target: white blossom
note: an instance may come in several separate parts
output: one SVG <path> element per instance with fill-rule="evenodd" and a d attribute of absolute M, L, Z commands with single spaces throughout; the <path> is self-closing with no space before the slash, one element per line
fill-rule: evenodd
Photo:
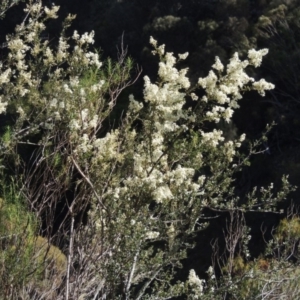
<path fill-rule="evenodd" d="M 253 85 L 254 90 L 257 90 L 260 95 L 265 96 L 265 91 L 268 90 L 274 89 L 275 87 L 272 83 L 266 82 L 265 79 L 261 79 L 257 82 L 254 82 Z"/>
<path fill-rule="evenodd" d="M 102 88 L 105 83 L 105 82 L 104 80 L 100 80 L 99 83 L 95 84 L 94 83 L 91 87 L 91 91 L 95 93 L 98 91 L 101 91 Z"/>
<path fill-rule="evenodd" d="M 89 138 L 87 134 L 82 134 L 84 135 L 80 138 L 80 142 L 76 149 L 77 151 L 77 152 L 81 153 L 85 153 L 89 151 L 93 148 L 93 146 L 90 142 Z"/>
<path fill-rule="evenodd" d="M 229 123 L 231 119 L 234 112 L 233 109 L 232 110 L 229 106 L 228 109 L 227 107 L 223 113 L 223 116 L 226 122 Z"/>
<path fill-rule="evenodd" d="M 82 110 L 81 113 L 81 120 L 85 121 L 86 120 L 89 113 L 89 110 L 86 108 Z"/>
<path fill-rule="evenodd" d="M 188 57 L 189 53 L 187 52 L 186 52 L 182 54 L 178 54 L 179 59 L 184 60 Z"/>
<path fill-rule="evenodd" d="M 94 31 L 92 31 L 89 33 L 87 32 L 82 35 L 79 40 L 79 43 L 82 44 L 93 44 L 94 42 L 94 35 L 95 35 Z"/>
<path fill-rule="evenodd" d="M 80 124 L 79 124 L 78 120 L 72 119 L 69 124 L 69 128 L 72 130 L 77 130 L 81 128 Z"/>
<path fill-rule="evenodd" d="M 213 68 L 218 71 L 222 72 L 224 70 L 224 66 L 221 62 L 218 56 L 217 58 L 216 56 L 215 60 L 215 64 L 212 65 Z"/>
<path fill-rule="evenodd" d="M 257 51 L 253 49 L 252 49 L 248 51 L 248 56 L 250 63 L 254 65 L 256 67 L 260 66 L 262 61 L 263 56 L 264 56 L 268 53 L 268 49 L 262 49 Z"/>
<path fill-rule="evenodd" d="M 6 108 L 8 104 L 7 102 L 1 102 L 2 98 L 2 96 L 0 96 L 0 114 L 1 114 L 6 112 Z"/>
<path fill-rule="evenodd" d="M 20 116 L 21 117 L 25 116 L 25 113 L 22 107 L 20 105 L 17 110 L 17 114 L 18 112 Z"/>
<path fill-rule="evenodd" d="M 203 185 L 205 181 L 206 177 L 205 175 L 201 175 L 201 177 L 200 175 L 197 181 L 198 182 L 200 186 L 204 186 Z"/>
<path fill-rule="evenodd" d="M 206 115 L 210 120 L 215 122 L 217 123 L 219 122 L 222 115 L 225 110 L 226 109 L 222 106 L 216 106 L 218 105 L 214 106 L 213 105 L 212 111 L 208 111 L 206 114 Z"/>
<path fill-rule="evenodd" d="M 199 97 L 194 93 L 191 93 L 191 96 L 192 100 L 197 101 Z"/>
<path fill-rule="evenodd" d="M 173 195 L 170 189 L 167 185 L 163 185 L 165 186 L 161 186 L 156 189 L 153 194 L 154 198 L 154 199 L 157 203 L 161 203 L 165 201 L 165 200 L 169 200 L 173 198 Z"/>
<path fill-rule="evenodd" d="M 24 10 L 25 12 L 29 11 L 33 13 L 37 13 L 41 11 L 42 6 L 42 2 L 37 2 L 32 5 L 27 4 L 26 8 Z"/>
<path fill-rule="evenodd" d="M 157 49 L 157 53 L 162 56 L 165 54 L 165 45 L 163 44 L 164 45 L 160 45 Z"/>
<path fill-rule="evenodd" d="M 60 121 L 61 120 L 61 116 L 59 112 L 54 112 L 54 117 L 55 121 Z"/>
<path fill-rule="evenodd" d="M 14 53 L 21 52 L 23 54 L 28 50 L 31 48 L 25 44 L 23 40 L 19 38 L 16 38 L 9 41 L 8 42 L 8 47 L 11 51 L 16 52 Z"/>
<path fill-rule="evenodd" d="M 236 152 L 235 147 L 235 143 L 234 145 L 233 141 L 229 141 L 225 143 L 223 149 L 222 149 L 225 153 L 226 156 L 230 162 L 232 161 L 234 156 L 235 156 Z"/>
<path fill-rule="evenodd" d="M 196 274 L 195 270 L 191 269 L 189 273 L 188 282 L 191 287 L 192 287 L 195 294 L 195 297 L 198 297 L 202 295 L 203 293 L 204 286 L 205 282 L 205 280 L 201 280 Z M 199 298 L 194 298 L 197 299 Z"/>
<path fill-rule="evenodd" d="M 50 101 L 50 107 L 57 107 L 57 100 L 58 99 L 54 98 Z"/>
<path fill-rule="evenodd" d="M 177 185 L 179 186 L 191 180 L 192 177 L 194 176 L 195 170 L 191 168 L 187 168 L 183 167 L 180 165 L 178 165 L 176 169 L 170 172 L 169 175 L 171 182 L 173 182 Z"/>
<path fill-rule="evenodd" d="M 68 55 L 67 50 L 69 47 L 69 46 L 66 41 L 63 37 L 60 37 L 59 40 L 58 48 L 56 56 L 58 62 L 60 62 L 67 58 Z"/>
<path fill-rule="evenodd" d="M 240 136 L 239 141 L 242 142 L 245 140 L 246 137 L 246 134 L 244 133 Z"/>
<path fill-rule="evenodd" d="M 70 86 L 73 88 L 78 86 L 79 84 L 79 80 L 78 76 L 73 76 L 75 77 L 70 77 L 69 83 L 70 81 Z"/>
<path fill-rule="evenodd" d="M 0 85 L 5 84 L 3 83 L 8 83 L 10 79 L 10 75 L 12 71 L 9 67 L 7 70 L 3 72 L 0 76 Z"/>
<path fill-rule="evenodd" d="M 98 117 L 99 116 L 95 115 L 94 116 L 90 122 L 89 123 L 89 127 L 92 128 L 96 128 L 98 124 Z"/>
<path fill-rule="evenodd" d="M 157 42 L 151 35 L 150 38 L 150 44 L 154 46 L 156 49 L 157 46 Z"/>
<path fill-rule="evenodd" d="M 162 134 L 159 132 L 157 132 L 153 134 L 151 139 L 151 143 L 153 147 L 157 149 L 159 147 L 163 145 L 164 138 Z"/>
<path fill-rule="evenodd" d="M 146 236 L 145 234 L 146 239 L 155 239 L 161 234 L 158 232 L 154 231 L 153 231 L 146 232 Z"/>
<path fill-rule="evenodd" d="M 53 5 L 51 9 L 50 9 L 46 7 L 44 9 L 45 12 L 48 17 L 54 19 L 58 17 L 56 13 L 57 13 L 60 7 L 59 6 L 55 6 Z"/>
<path fill-rule="evenodd" d="M 88 64 L 90 65 L 94 65 L 98 68 L 99 68 L 103 65 L 102 64 L 99 60 L 99 55 L 98 53 L 88 52 L 84 54 L 86 55 L 85 56 L 88 60 Z"/>
<path fill-rule="evenodd" d="M 116 159 L 119 155 L 119 150 L 118 145 L 119 147 L 118 138 L 118 134 L 119 134 L 118 130 L 116 130 L 109 133 L 104 137 L 103 138 L 99 138 L 93 141 L 93 146 L 95 150 L 94 153 L 94 160 L 95 162 L 104 159 Z"/>
<path fill-rule="evenodd" d="M 59 108 L 64 109 L 65 107 L 65 102 L 64 101 L 60 101 L 59 104 Z"/>
<path fill-rule="evenodd" d="M 72 37 L 74 40 L 79 40 L 80 36 L 77 31 L 78 30 L 75 30 Z"/>
<path fill-rule="evenodd" d="M 143 107 L 143 103 L 139 102 L 135 100 L 133 95 L 131 93 L 129 96 L 129 111 L 135 113 L 139 112 Z"/>
<path fill-rule="evenodd" d="M 214 89 L 216 85 L 218 78 L 215 73 L 211 70 L 208 75 L 207 77 L 203 78 L 199 78 L 198 83 L 202 88 L 210 90 Z"/>
<path fill-rule="evenodd" d="M 29 33 L 28 34 L 26 37 L 26 41 L 30 43 L 31 42 L 33 42 L 35 37 L 36 37 L 36 32 L 33 31 Z"/>
<path fill-rule="evenodd" d="M 222 136 L 223 132 L 221 130 L 217 130 L 215 129 L 211 132 L 203 133 L 205 132 L 201 131 L 202 139 L 203 139 L 202 142 L 204 144 L 209 145 L 213 147 L 217 147 L 218 146 L 220 142 L 224 141 L 224 137 Z"/>
<path fill-rule="evenodd" d="M 63 87 L 64 91 L 69 94 L 73 94 L 73 92 L 68 85 L 69 84 L 64 84 Z"/>

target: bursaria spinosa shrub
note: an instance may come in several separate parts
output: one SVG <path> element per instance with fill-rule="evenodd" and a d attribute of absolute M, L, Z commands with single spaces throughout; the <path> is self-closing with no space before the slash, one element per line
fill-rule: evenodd
<path fill-rule="evenodd" d="M 153 80 L 144 75 L 143 99 L 136 99 L 134 95 L 130 95 L 128 108 L 112 127 L 109 122 L 121 91 L 134 82 L 131 76 L 132 61 L 121 51 L 118 62 L 101 61 L 97 51 L 90 49 L 94 41 L 94 32 L 81 34 L 76 31 L 69 37 L 65 33 L 74 16 L 67 16 L 61 35 L 53 44 L 40 38 L 46 27 L 47 21 L 57 17 L 58 6 L 43 7 L 40 1 L 29 1 L 25 10 L 27 16 L 11 35 L 7 36 L 8 56 L 1 64 L 0 82 L 1 112 L 14 115 L 15 122 L 5 134 L 5 140 L 2 144 L 2 165 L 9 169 L 5 159 L 13 156 L 23 196 L 37 216 L 47 221 L 47 229 L 42 233 L 55 241 L 63 241 L 61 250 L 67 255 L 66 277 L 54 295 L 52 286 L 36 287 L 38 300 L 51 289 L 53 299 L 164 299 L 183 294 L 199 296 L 205 292 L 205 284 L 192 269 L 186 283 L 172 281 L 188 248 L 193 246 L 195 233 L 205 227 L 203 221 L 205 208 L 223 211 L 256 209 L 258 205 L 263 209 L 273 209 L 276 202 L 284 199 L 288 190 L 288 182 L 284 181 L 284 192 L 277 195 L 263 194 L 257 204 L 255 191 L 244 204 L 234 195 L 233 174 L 239 171 L 247 159 L 239 154 L 239 149 L 245 138 L 244 134 L 235 140 L 225 140 L 223 132 L 205 125 L 217 123 L 222 119 L 229 123 L 245 91 L 254 90 L 263 95 L 274 86 L 263 79 L 256 81 L 246 73 L 247 66 L 258 67 L 268 50 L 250 50 L 247 59 L 241 60 L 236 52 L 226 66 L 217 58 L 207 77 L 199 79 L 194 87 L 188 77 L 188 69 L 177 69 L 177 63 L 187 58 L 188 53 L 176 55 L 165 51 L 165 47 L 151 37 L 153 52 L 159 59 L 158 78 Z M 54 234 L 52 228 L 57 207 L 62 207 L 67 213 Z M 29 161 L 19 155 L 23 147 L 32 147 L 33 153 Z M 30 291 L 35 289 L 31 284 Z"/>

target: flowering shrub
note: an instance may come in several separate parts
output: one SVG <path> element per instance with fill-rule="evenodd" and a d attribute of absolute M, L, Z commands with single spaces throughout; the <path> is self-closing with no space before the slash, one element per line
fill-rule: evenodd
<path fill-rule="evenodd" d="M 28 16 L 7 39 L 9 53 L 6 61 L 0 64 L 0 112 L 13 114 L 17 119 L 3 139 L 2 165 L 8 167 L 4 158 L 16 157 L 15 167 L 23 196 L 39 218 L 46 218 L 47 228 L 43 234 L 54 240 L 63 240 L 68 260 L 64 284 L 59 286 L 45 286 L 45 296 L 47 288 L 56 291 L 55 299 L 166 299 L 190 292 L 200 297 L 204 291 L 205 284 L 192 269 L 186 283 L 171 283 L 188 248 L 192 247 L 194 234 L 205 227 L 203 221 L 205 208 L 223 211 L 256 209 L 255 192 L 244 205 L 234 194 L 233 174 L 241 169 L 246 160 L 237 152 L 245 138 L 244 134 L 235 140 L 225 140 L 222 130 L 212 129 L 208 126 L 221 120 L 230 122 L 244 91 L 255 90 L 262 95 L 275 87 L 264 80 L 256 81 L 247 75 L 245 69 L 249 66 L 258 67 L 268 50 L 250 50 L 246 60 L 241 60 L 236 52 L 226 67 L 218 57 L 207 77 L 199 79 L 194 87 L 187 76 L 189 69 L 177 69 L 176 63 L 187 58 L 188 53 L 180 54 L 176 57 L 151 37 L 150 42 L 159 58 L 158 78 L 153 82 L 148 76 L 144 77 L 144 98 L 137 100 L 130 94 L 128 108 L 116 126 L 109 126 L 109 120 L 121 91 L 134 82 L 130 80 L 132 61 L 121 54 L 118 62 L 101 62 L 97 52 L 88 50 L 94 41 L 94 32 L 80 35 L 75 31 L 72 37 L 66 37 L 66 29 L 74 17 L 68 16 L 56 46 L 40 39 L 47 20 L 57 18 L 58 6 L 43 7 L 40 1 L 29 1 L 25 10 Z M 268 197 L 263 197 L 258 205 L 268 209 L 286 196 L 288 188 L 270 202 Z M 55 233 L 51 229 L 59 206 L 67 212 Z M 31 159 L 23 161 L 19 151 L 23 145 L 34 149 Z M 36 293 L 37 297 L 42 300 L 43 292 Z"/>

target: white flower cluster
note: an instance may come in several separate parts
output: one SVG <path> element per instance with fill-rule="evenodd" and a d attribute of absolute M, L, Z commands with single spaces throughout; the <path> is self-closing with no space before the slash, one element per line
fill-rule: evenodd
<path fill-rule="evenodd" d="M 44 8 L 45 13 L 49 18 L 54 19 L 58 18 L 57 13 L 60 7 L 58 6 L 52 5 L 52 8 L 50 9 L 47 7 Z"/>
<path fill-rule="evenodd" d="M 17 39 L 12 39 L 8 41 L 8 48 L 10 49 L 11 53 L 9 54 L 9 58 L 13 60 L 14 60 L 14 64 L 17 70 L 22 71 L 24 71 L 28 69 L 28 67 L 25 62 L 24 58 L 25 58 L 26 53 L 30 48 L 31 47 L 27 46 L 21 38 L 15 38 Z"/>
<path fill-rule="evenodd" d="M 212 110 L 207 112 L 206 115 L 209 119 L 209 120 L 213 121 L 217 123 L 220 121 L 220 118 L 224 118 L 226 122 L 228 122 L 229 123 L 234 112 L 232 108 L 229 107 L 225 108 L 226 107 L 216 105 L 216 106 L 213 107 Z"/>
<path fill-rule="evenodd" d="M 68 57 L 68 53 L 67 51 L 70 46 L 68 44 L 65 38 L 64 37 L 60 37 L 59 40 L 58 48 L 56 56 L 56 60 L 57 62 L 61 62 Z"/>
<path fill-rule="evenodd" d="M 105 81 L 103 80 L 101 80 L 97 83 L 92 85 L 90 90 L 94 93 L 96 93 L 102 90 L 102 88 L 105 83 Z"/>
<path fill-rule="evenodd" d="M 97 125 L 98 116 L 95 115 L 91 117 L 90 112 L 88 108 L 85 108 L 78 112 L 78 117 L 76 118 L 71 119 L 71 120 L 69 123 L 69 127 L 72 131 L 81 130 L 91 129 L 96 127 Z"/>
<path fill-rule="evenodd" d="M 97 67 L 98 70 L 102 65 L 102 62 L 99 61 L 99 55 L 98 53 L 88 52 L 85 55 L 85 56 L 88 60 L 88 64 L 91 65 L 93 65 Z"/>
<path fill-rule="evenodd" d="M 257 51 L 254 49 L 252 49 L 248 51 L 248 57 L 250 64 L 254 65 L 255 67 L 259 67 L 261 64 L 263 56 L 264 56 L 268 53 L 268 49 L 262 49 Z"/>
<path fill-rule="evenodd" d="M 75 149 L 75 153 L 85 153 L 91 150 L 92 150 L 92 146 L 90 142 L 90 140 L 87 134 L 82 134 L 84 135 L 80 138 L 78 147 Z"/>
<path fill-rule="evenodd" d="M 153 199 L 158 203 L 162 203 L 173 198 L 173 195 L 168 185 L 163 185 L 156 188 L 153 193 Z"/>
<path fill-rule="evenodd" d="M 155 239 L 161 234 L 158 232 L 154 231 L 153 231 L 146 232 L 146 236 L 145 234 L 146 239 Z"/>
<path fill-rule="evenodd" d="M 174 198 L 173 193 L 186 195 L 188 194 L 195 193 L 200 189 L 200 184 L 194 183 L 193 178 L 195 170 L 191 168 L 185 168 L 179 165 L 173 170 L 167 171 L 163 171 L 167 165 L 167 161 L 165 156 L 162 156 L 163 153 L 159 149 L 158 153 L 153 154 L 157 160 L 151 161 L 151 158 L 145 153 L 137 152 L 134 156 L 134 176 L 127 178 L 123 183 L 130 189 L 138 187 L 146 187 L 153 191 L 152 194 L 154 200 L 158 203 L 163 203 Z M 154 162 L 157 162 L 155 168 L 151 167 Z M 155 141 L 159 142 L 158 137 Z"/>
<path fill-rule="evenodd" d="M 196 274 L 195 270 L 191 269 L 189 273 L 188 282 L 192 289 L 195 295 L 194 294 L 194 299 L 200 299 L 200 298 L 203 294 L 204 284 L 205 286 L 205 280 L 201 280 Z"/>
<path fill-rule="evenodd" d="M 180 54 L 178 56 L 180 60 L 184 60 L 188 57 L 189 53 L 188 52 L 184 52 L 186 53 Z"/>
<path fill-rule="evenodd" d="M 2 96 L 0 96 L 0 114 L 4 113 L 5 111 L 6 113 L 6 108 L 8 103 L 6 102 L 1 102 L 2 98 Z"/>
<path fill-rule="evenodd" d="M 199 78 L 198 83 L 205 91 L 206 95 L 201 98 L 203 102 L 214 101 L 220 105 L 227 105 L 227 108 L 218 106 L 214 106 L 207 114 L 210 120 L 217 122 L 222 118 L 229 122 L 233 114 L 233 109 L 239 107 L 237 101 L 243 98 L 241 94 L 250 83 L 250 89 L 257 90 L 261 95 L 265 96 L 265 91 L 275 88 L 273 84 L 267 82 L 263 79 L 257 82 L 255 82 L 254 78 L 250 77 L 246 74 L 245 69 L 248 65 L 252 65 L 257 68 L 261 63 L 263 56 L 267 54 L 267 49 L 256 51 L 252 49 L 248 53 L 248 60 L 241 61 L 237 53 L 234 54 L 226 68 L 226 75 L 221 75 L 225 68 L 217 56 L 213 68 L 218 71 L 218 76 L 214 71 L 210 71 L 207 77 L 203 78 Z"/>
<path fill-rule="evenodd" d="M 220 60 L 219 57 L 216 57 L 215 60 L 215 64 L 212 65 L 213 68 L 218 71 L 221 72 L 224 70 L 224 66 Z"/>
<path fill-rule="evenodd" d="M 42 2 L 38 1 L 36 2 L 32 5 L 27 4 L 26 8 L 23 10 L 26 12 L 30 12 L 34 14 L 37 14 L 41 11 L 42 7 Z"/>
<path fill-rule="evenodd" d="M 180 118 L 182 116 L 181 112 L 183 106 L 185 102 L 184 100 L 185 94 L 178 91 L 178 89 L 174 90 L 170 84 L 164 84 L 163 87 L 151 83 L 149 78 L 146 75 L 144 78 L 145 83 L 144 90 L 144 98 L 146 102 L 150 102 L 156 108 L 157 112 L 155 116 L 157 129 L 160 131 L 165 132 L 175 131 L 178 127 L 176 123 Z"/>
<path fill-rule="evenodd" d="M 145 101 L 149 103 L 150 109 L 149 119 L 143 121 L 145 128 L 151 136 L 148 143 L 144 140 L 137 145 L 133 156 L 134 162 L 132 174 L 122 182 L 128 191 L 133 190 L 138 187 L 152 191 L 153 198 L 158 204 L 171 201 L 180 194 L 195 194 L 200 195 L 200 189 L 205 181 L 205 176 L 200 176 L 197 183 L 194 178 L 195 170 L 178 165 L 174 168 L 170 168 L 165 150 L 165 135 L 180 128 L 184 129 L 184 125 L 179 125 L 179 119 L 185 119 L 191 121 L 196 120 L 195 116 L 183 110 L 186 95 L 184 91 L 190 87 L 190 83 L 186 75 L 187 69 L 178 70 L 174 67 L 177 61 L 172 53 L 164 53 L 164 47 L 158 47 L 156 41 L 151 37 L 150 41 L 162 60 L 159 64 L 159 72 L 160 84 L 153 84 L 145 75 L 144 96 Z M 237 100 L 241 98 L 241 91 L 245 85 L 255 81 L 243 71 L 250 62 L 246 61 L 240 61 L 236 53 L 226 68 L 226 75 L 221 75 L 225 68 L 218 57 L 213 67 L 218 73 L 218 75 L 212 70 L 206 78 L 200 78 L 198 83 L 206 90 L 206 101 L 213 100 L 217 102 L 206 115 L 209 120 L 218 121 L 222 118 L 229 122 L 233 114 L 234 109 L 238 107 Z M 202 139 L 201 143 L 205 146 L 216 148 L 222 143 L 222 151 L 229 161 L 232 161 L 237 149 L 245 138 L 243 134 L 238 141 L 224 142 L 223 131 L 214 129 L 210 132 L 200 131 Z M 136 114 L 143 108 L 143 104 L 137 101 L 130 94 L 129 114 Z M 187 54 L 179 55 L 179 59 L 185 59 Z M 197 96 L 193 93 L 191 97 L 197 101 Z"/>
<path fill-rule="evenodd" d="M 200 98 L 194 93 L 190 93 L 192 94 L 190 95 L 192 99 L 192 100 L 196 101 Z"/>
<path fill-rule="evenodd" d="M 194 176 L 195 170 L 191 168 L 185 168 L 180 165 L 178 165 L 174 170 L 168 173 L 169 178 L 170 182 L 175 184 L 179 186 L 181 186 L 188 181 Z"/>
<path fill-rule="evenodd" d="M 202 131 L 201 132 L 202 138 L 202 142 L 204 145 L 208 145 L 213 147 L 217 147 L 218 146 L 220 142 L 224 141 L 223 132 L 220 130 L 218 130 L 214 129 L 213 131 L 206 133 Z"/>
<path fill-rule="evenodd" d="M 150 44 L 155 48 L 157 48 L 157 42 L 151 35 L 150 37 Z"/>
<path fill-rule="evenodd" d="M 7 37 L 7 43 L 9 51 L 8 60 L 5 62 L 6 68 L 1 63 L 0 70 L 0 88 L 5 84 L 10 84 L 12 90 L 15 95 L 23 97 L 31 91 L 30 87 L 35 86 L 37 87 L 40 83 L 40 78 L 36 75 L 37 71 L 33 68 L 28 72 L 27 54 L 30 53 L 34 60 L 39 61 L 43 60 L 43 67 L 47 68 L 54 67 L 56 68 L 55 72 L 47 74 L 59 81 L 67 74 L 74 74 L 74 67 L 81 70 L 90 66 L 100 68 L 102 64 L 99 60 L 99 54 L 96 52 L 89 52 L 86 50 L 87 46 L 94 43 L 94 32 L 85 33 L 81 36 L 75 31 L 73 35 L 76 44 L 72 51 L 66 37 L 60 36 L 57 49 L 53 49 L 47 45 L 50 43 L 47 40 L 43 42 L 39 39 L 41 33 L 45 28 L 44 22 L 49 19 L 56 19 L 59 6 L 43 7 L 40 1 L 35 2 L 31 1 L 26 5 L 25 12 L 29 14 L 22 24 L 16 27 L 15 34 Z M 64 87 L 66 93 L 72 94 L 74 86 L 72 84 Z M 63 70 L 58 67 L 63 63 L 67 63 L 68 67 Z M 94 90 L 100 91 L 102 83 L 95 85 Z M 74 16 L 69 15 L 67 18 L 68 22 L 75 18 Z M 1 113 L 5 112 L 5 107 L 3 103 L 1 107 Z M 11 76 L 15 76 L 12 82 Z"/>
<path fill-rule="evenodd" d="M 51 66 L 52 65 L 55 63 L 55 58 L 52 51 L 49 47 L 47 47 L 45 53 L 44 52 L 44 57 L 45 57 L 43 61 L 45 65 Z"/>
<path fill-rule="evenodd" d="M 116 131 L 112 131 L 102 138 L 98 138 L 93 141 L 92 144 L 93 147 L 95 152 L 93 156 L 93 159 L 95 163 L 98 161 L 104 160 L 117 159 L 119 156 L 119 130 L 114 130 Z"/>
<path fill-rule="evenodd" d="M 229 142 L 224 143 L 223 149 L 222 149 L 229 161 L 231 162 L 236 153 L 236 148 L 241 144 L 239 143 L 238 145 L 236 144 L 232 141 L 227 141 Z"/>
<path fill-rule="evenodd" d="M 260 95 L 265 96 L 265 91 L 268 90 L 274 89 L 275 86 L 274 85 L 270 83 L 265 81 L 265 79 L 261 79 L 257 82 L 254 82 L 253 85 L 252 84 L 254 90 L 257 90 Z"/>
<path fill-rule="evenodd" d="M 75 30 L 73 34 L 73 39 L 78 42 L 79 45 L 89 44 L 93 44 L 94 42 L 94 35 L 95 35 L 94 31 L 91 31 L 89 34 L 88 32 L 84 33 L 80 38 L 80 36 L 76 30 Z"/>
<path fill-rule="evenodd" d="M 183 88 L 187 90 L 190 86 L 190 83 L 188 77 L 187 79 L 186 74 L 188 69 L 183 69 L 179 71 L 173 66 L 176 64 L 176 59 L 173 55 L 173 53 L 171 53 L 167 52 L 164 56 L 164 61 L 159 63 L 159 69 L 158 74 L 161 79 L 165 82 L 169 82 L 173 85 L 178 85 Z M 188 54 L 188 53 L 185 54 L 180 56 L 180 59 L 184 59 Z"/>
<path fill-rule="evenodd" d="M 190 86 L 190 82 L 187 76 L 186 76 L 188 69 L 183 69 L 178 71 L 175 67 L 177 61 L 173 54 L 168 52 L 164 54 L 164 48 L 157 47 L 157 43 L 151 36 L 150 42 L 155 48 L 155 52 L 160 55 L 162 60 L 159 65 L 158 75 L 162 84 L 152 84 L 148 76 L 144 76 L 144 97 L 145 101 L 150 103 L 152 107 L 154 107 L 156 112 L 155 117 L 155 121 L 156 129 L 161 132 L 172 132 L 180 128 L 177 123 L 178 120 L 182 118 L 188 118 L 182 108 L 185 103 L 185 98 L 186 94 L 180 90 L 187 90 Z M 179 59 L 186 59 L 188 52 L 179 56 Z"/>
<path fill-rule="evenodd" d="M 12 72 L 10 68 L 9 67 L 6 71 L 2 72 L 2 74 L 0 76 L 0 85 L 2 85 L 9 82 L 10 81 L 10 77 L 11 73 Z"/>
<path fill-rule="evenodd" d="M 64 84 L 63 87 L 64 91 L 69 94 L 73 94 L 73 92 L 68 85 L 69 84 Z"/>
<path fill-rule="evenodd" d="M 128 113 L 130 114 L 134 114 L 139 112 L 143 107 L 143 103 L 139 102 L 135 100 L 133 95 L 131 93 L 129 96 L 129 105 L 128 109 L 129 111 Z"/>
<path fill-rule="evenodd" d="M 157 46 L 157 42 L 151 35 L 150 39 L 150 43 L 155 49 L 155 50 L 151 52 L 154 54 L 158 54 L 159 56 L 163 56 L 165 53 L 165 46 L 164 44 L 159 46 Z"/>

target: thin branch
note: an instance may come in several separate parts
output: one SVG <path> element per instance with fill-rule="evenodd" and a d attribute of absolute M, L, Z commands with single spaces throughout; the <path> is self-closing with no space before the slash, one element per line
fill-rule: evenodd
<path fill-rule="evenodd" d="M 133 276 L 136 266 L 137 260 L 139 255 L 140 249 L 138 249 L 134 257 L 133 263 L 129 278 L 127 283 L 126 290 L 126 299 L 130 299 L 128 297 L 128 295 L 130 289 Z"/>
<path fill-rule="evenodd" d="M 106 207 L 103 203 L 101 199 L 101 198 L 96 191 L 94 186 L 90 180 L 85 174 L 80 167 L 73 157 L 71 156 L 72 161 L 74 164 L 76 168 L 81 175 L 88 184 L 92 189 L 93 192 L 99 203 L 104 209 L 108 211 Z"/>
<path fill-rule="evenodd" d="M 70 299 L 69 298 L 70 286 L 70 273 L 71 263 L 73 256 L 73 250 L 74 232 L 74 216 L 72 215 L 71 223 L 70 234 L 69 250 L 68 259 L 67 271 L 66 288 L 66 300 Z"/>

